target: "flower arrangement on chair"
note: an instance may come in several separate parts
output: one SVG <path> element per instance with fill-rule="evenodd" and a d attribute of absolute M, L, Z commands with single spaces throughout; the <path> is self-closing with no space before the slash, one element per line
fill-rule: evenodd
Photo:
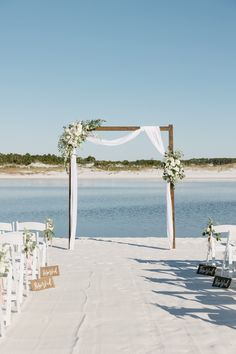
<path fill-rule="evenodd" d="M 54 232 L 54 223 L 52 219 L 48 218 L 45 223 L 46 227 L 44 231 L 44 238 L 46 242 L 49 242 L 49 240 L 52 244 L 52 240 L 55 235 Z"/>
<path fill-rule="evenodd" d="M 207 236 L 207 259 L 206 261 L 208 264 L 210 255 L 211 255 L 213 260 L 215 259 L 215 241 L 217 241 L 217 242 L 221 240 L 221 234 L 216 232 L 214 229 L 214 223 L 212 219 L 210 218 L 209 217 L 207 225 L 204 229 L 202 233 L 203 236 Z"/>
<path fill-rule="evenodd" d="M 31 257 L 33 255 L 33 251 L 35 250 L 37 246 L 37 242 L 33 239 L 33 233 L 26 229 L 25 229 L 23 233 L 23 240 L 24 244 L 23 247 L 23 251 L 26 255 L 26 257 L 27 259 Z"/>
<path fill-rule="evenodd" d="M 202 235 L 204 236 L 208 236 L 208 241 L 210 241 L 210 239 L 212 236 L 215 237 L 216 241 L 220 241 L 221 239 L 221 234 L 216 232 L 215 231 L 213 227 L 214 223 L 212 219 L 210 218 L 208 218 L 208 221 L 207 226 L 203 231 Z"/>

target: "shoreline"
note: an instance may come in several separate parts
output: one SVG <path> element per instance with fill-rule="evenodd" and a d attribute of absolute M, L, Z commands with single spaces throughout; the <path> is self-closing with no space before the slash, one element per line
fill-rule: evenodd
<path fill-rule="evenodd" d="M 162 180 L 162 170 L 153 169 L 136 171 L 103 171 L 95 170 L 88 168 L 80 168 L 78 171 L 78 179 L 106 179 L 110 178 L 119 179 L 153 179 Z M 186 168 L 185 173 L 186 177 L 185 177 L 184 181 L 202 181 L 206 180 L 219 181 L 232 181 L 236 180 L 236 168 L 226 169 L 228 170 L 210 169 L 201 169 L 203 168 L 196 169 Z M 0 180 L 3 179 L 68 179 L 68 175 L 65 170 L 61 172 L 55 171 L 49 171 L 51 172 L 37 173 L 0 173 Z"/>

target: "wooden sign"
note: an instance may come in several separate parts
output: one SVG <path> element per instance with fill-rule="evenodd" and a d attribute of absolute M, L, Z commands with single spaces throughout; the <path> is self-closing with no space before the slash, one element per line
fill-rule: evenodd
<path fill-rule="evenodd" d="M 215 275 L 216 267 L 214 266 L 203 264 L 199 264 L 198 271 L 197 269 L 197 274 L 207 275 L 208 276 L 213 276 Z"/>
<path fill-rule="evenodd" d="M 32 280 L 31 281 L 31 290 L 33 291 L 37 291 L 44 290 L 50 288 L 54 288 L 55 286 L 53 279 L 51 276 L 46 276 L 48 277 L 43 277 L 38 279 Z"/>
<path fill-rule="evenodd" d="M 52 276 L 58 276 L 60 275 L 59 270 L 59 266 L 57 265 L 53 266 L 40 267 L 40 275 L 41 277 Z"/>
<path fill-rule="evenodd" d="M 225 288 L 229 288 L 232 279 L 230 278 L 219 276 L 215 276 L 212 284 L 213 287 Z"/>

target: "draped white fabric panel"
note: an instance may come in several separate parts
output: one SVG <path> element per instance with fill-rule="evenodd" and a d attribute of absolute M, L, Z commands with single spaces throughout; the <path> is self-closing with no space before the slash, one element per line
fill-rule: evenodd
<path fill-rule="evenodd" d="M 70 174 L 71 182 L 70 180 L 71 186 L 70 206 L 71 213 L 70 218 L 71 216 L 70 223 L 71 230 L 70 241 L 70 249 L 74 249 L 75 238 L 76 234 L 77 218 L 77 172 L 76 155 L 75 150 L 71 158 L 71 176 Z"/>
<path fill-rule="evenodd" d="M 152 143 L 162 156 L 164 155 L 165 151 L 161 135 L 160 128 L 157 126 L 144 126 L 139 129 L 128 134 L 120 138 L 111 140 L 107 140 L 103 139 L 93 136 L 89 136 L 86 140 L 93 143 L 98 145 L 113 146 L 117 146 L 128 142 L 136 138 L 141 132 L 145 132 Z M 71 248 L 73 250 L 76 231 L 77 213 L 77 179 L 76 158 L 73 154 L 71 161 L 72 166 L 71 171 L 72 176 L 71 179 L 72 185 L 71 208 L 71 214 L 72 218 L 71 223 Z M 168 182 L 166 191 L 167 209 L 167 235 L 169 243 L 169 247 L 172 248 L 173 234 L 172 208 L 170 188 L 170 184 Z"/>
<path fill-rule="evenodd" d="M 127 143 L 135 138 L 141 133 L 142 129 L 141 127 L 140 129 L 139 129 L 128 134 L 123 137 L 116 139 L 111 140 L 107 140 L 92 136 L 88 136 L 86 140 L 95 144 L 99 145 L 112 146 L 116 146 Z"/>

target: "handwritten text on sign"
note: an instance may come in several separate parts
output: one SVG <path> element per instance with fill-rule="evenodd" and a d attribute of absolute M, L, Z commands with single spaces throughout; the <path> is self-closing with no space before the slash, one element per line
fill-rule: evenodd
<path fill-rule="evenodd" d="M 37 291 L 44 290 L 49 288 L 53 288 L 55 287 L 53 279 L 51 276 L 47 276 L 49 277 L 43 277 L 38 279 L 32 280 L 31 281 L 31 290 L 33 291 Z"/>
<path fill-rule="evenodd" d="M 199 264 L 198 271 L 197 269 L 197 274 L 207 275 L 209 276 L 213 276 L 215 275 L 216 267 L 214 266 L 207 265 L 203 264 Z"/>
<path fill-rule="evenodd" d="M 57 265 L 55 266 L 50 266 L 44 267 L 40 267 L 40 275 L 41 277 L 50 276 L 56 276 L 60 275 L 59 270 L 59 266 Z"/>
<path fill-rule="evenodd" d="M 230 278 L 218 276 L 215 276 L 212 286 L 222 288 L 228 288 L 230 286 L 231 282 L 232 279 Z"/>

